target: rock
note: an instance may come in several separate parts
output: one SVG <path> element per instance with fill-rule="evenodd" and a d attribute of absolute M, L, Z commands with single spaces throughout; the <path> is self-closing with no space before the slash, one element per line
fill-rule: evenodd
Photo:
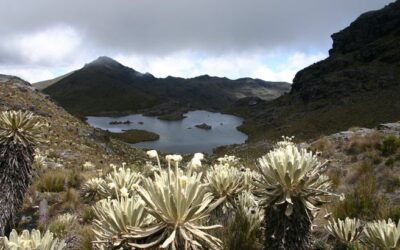
<path fill-rule="evenodd" d="M 65 151 L 61 152 L 60 156 L 63 158 L 71 160 L 74 159 L 78 159 L 79 157 L 79 156 L 70 150 L 63 150 Z"/>
<path fill-rule="evenodd" d="M 328 137 L 334 140 L 349 140 L 354 134 L 354 132 L 350 131 L 341 131 L 343 132 L 336 133 L 329 136 Z"/>
<path fill-rule="evenodd" d="M 68 235 L 65 240 L 66 246 L 65 245 L 65 250 L 77 250 L 81 249 L 81 240 L 80 236 L 74 234 L 72 235 Z"/>
<path fill-rule="evenodd" d="M 51 161 L 46 161 L 45 163 L 48 168 L 56 169 L 59 168 L 64 168 L 64 165 L 62 164 Z"/>
<path fill-rule="evenodd" d="M 42 199 L 39 205 L 39 221 L 40 225 L 47 225 L 49 221 L 49 212 L 48 203 L 46 199 Z"/>
<path fill-rule="evenodd" d="M 395 134 L 400 135 L 400 123 L 398 122 L 394 123 L 391 123 L 381 124 L 377 126 L 377 128 L 380 132 L 381 131 L 386 134 Z"/>

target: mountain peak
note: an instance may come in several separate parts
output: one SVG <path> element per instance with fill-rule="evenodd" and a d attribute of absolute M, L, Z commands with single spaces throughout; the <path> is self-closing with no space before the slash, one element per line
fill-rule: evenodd
<path fill-rule="evenodd" d="M 109 57 L 105 56 L 100 56 L 95 60 L 85 65 L 102 65 L 114 67 L 117 66 L 117 67 L 124 66 L 121 64 L 117 61 Z"/>

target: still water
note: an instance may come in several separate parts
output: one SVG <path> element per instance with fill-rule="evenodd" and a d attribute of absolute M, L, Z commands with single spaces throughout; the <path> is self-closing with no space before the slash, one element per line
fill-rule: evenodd
<path fill-rule="evenodd" d="M 244 143 L 247 138 L 247 136 L 235 128 L 243 123 L 243 119 L 236 116 L 198 110 L 200 111 L 193 111 L 183 114 L 187 117 L 179 121 L 168 121 L 160 120 L 155 117 L 149 117 L 137 114 L 120 117 L 87 117 L 87 122 L 94 127 L 115 132 L 122 132 L 123 130 L 136 129 L 151 131 L 160 135 L 160 139 L 156 141 L 141 142 L 132 145 L 142 148 L 153 149 L 168 153 L 193 153 L 198 152 L 211 153 L 213 148 L 224 145 L 237 144 Z M 194 126 L 204 123 L 213 127 L 209 130 L 203 130 Z M 115 121 L 128 121 L 132 122 L 129 124 L 117 124 L 111 125 L 110 122 Z"/>

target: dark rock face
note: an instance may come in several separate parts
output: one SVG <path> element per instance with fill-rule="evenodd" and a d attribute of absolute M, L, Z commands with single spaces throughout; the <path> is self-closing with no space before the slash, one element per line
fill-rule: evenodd
<path fill-rule="evenodd" d="M 364 13 L 347 28 L 339 32 L 332 35 L 333 43 L 333 48 L 329 51 L 331 56 L 341 54 L 349 53 L 360 49 L 365 59 L 375 56 L 379 49 L 368 50 L 365 45 L 373 42 L 385 36 L 392 34 L 399 35 L 400 19 L 399 17 L 400 13 L 400 2 L 396 2 L 390 4 L 381 10 Z"/>
<path fill-rule="evenodd" d="M 396 86 L 400 85 L 400 0 L 377 11 L 373 11 L 363 14 L 348 27 L 341 31 L 332 35 L 333 43 L 333 47 L 330 51 L 330 57 L 320 62 L 306 68 L 297 73 L 294 79 L 291 93 L 300 95 L 304 102 L 309 102 L 323 98 L 351 96 L 356 92 L 369 91 Z"/>

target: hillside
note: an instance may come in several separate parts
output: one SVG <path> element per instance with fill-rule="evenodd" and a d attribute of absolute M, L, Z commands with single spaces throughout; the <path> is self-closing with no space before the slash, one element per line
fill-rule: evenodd
<path fill-rule="evenodd" d="M 381 9 L 363 14 L 348 27 L 341 31 L 332 35 L 333 45 L 328 58 L 312 65 L 298 72 L 293 80 L 292 91 L 271 102 L 259 102 L 259 104 L 250 106 L 244 101 L 237 102 L 231 111 L 248 118 L 241 129 L 250 135 L 251 139 L 255 141 L 264 138 L 276 138 L 282 135 L 295 135 L 301 138 L 317 137 L 324 134 L 328 134 L 347 129 L 353 126 L 361 126 L 372 127 L 383 122 L 395 121 L 400 119 L 400 12 L 400 0 Z"/>
<path fill-rule="evenodd" d="M 73 73 L 74 72 L 69 72 L 69 73 L 62 75 L 53 79 L 47 80 L 42 81 L 34 83 L 34 87 L 39 90 L 42 90 L 48 87 L 58 81 L 59 81 L 65 77 Z"/>
<path fill-rule="evenodd" d="M 0 74 L 0 111 L 11 110 L 28 110 L 41 117 L 42 120 L 50 125 L 43 131 L 45 142 L 39 145 L 40 152 L 50 156 L 47 160 L 49 166 L 72 168 L 83 165 L 86 161 L 90 161 L 100 167 L 108 166 L 108 162 L 114 162 L 133 161 L 139 159 L 145 154 L 140 150 L 136 150 L 118 141 L 109 139 L 103 132 L 95 129 L 71 115 L 62 108 L 53 103 L 47 96 L 37 91 L 28 83 L 19 78 Z"/>
<path fill-rule="evenodd" d="M 99 57 L 98 59 L 86 65 L 81 69 L 77 70 L 46 87 L 43 92 L 49 95 L 67 110 L 74 114 L 85 115 L 114 114 L 118 113 L 143 112 L 153 115 L 162 115 L 172 113 L 178 110 L 199 109 L 215 110 L 222 111 L 241 98 L 252 96 L 267 100 L 273 99 L 290 90 L 289 83 L 273 82 L 268 82 L 257 79 L 245 78 L 233 80 L 205 75 L 188 79 L 173 77 L 157 78 L 148 73 L 143 74 L 125 66 L 108 57 Z"/>

